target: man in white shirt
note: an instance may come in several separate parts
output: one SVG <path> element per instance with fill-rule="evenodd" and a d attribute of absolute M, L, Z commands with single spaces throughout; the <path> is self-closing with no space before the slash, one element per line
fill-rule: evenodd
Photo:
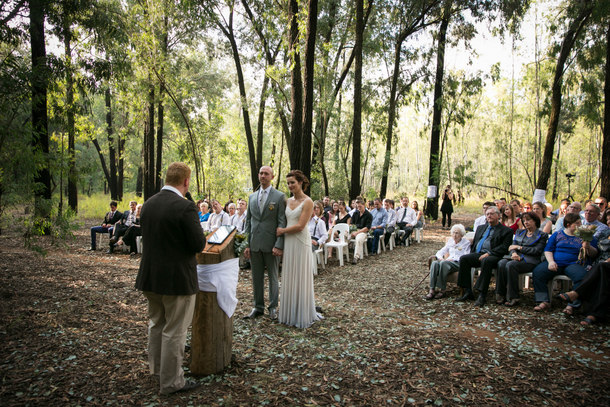
<path fill-rule="evenodd" d="M 474 220 L 473 231 L 476 231 L 477 227 L 482 225 L 486 223 L 487 222 L 486 218 L 485 213 L 488 207 L 493 206 L 497 206 L 495 202 L 487 201 L 483 203 L 483 215 Z M 498 200 L 498 201 L 502 202 L 499 200 Z"/>
<path fill-rule="evenodd" d="M 210 216 L 207 225 L 207 231 L 212 231 L 223 225 L 229 225 L 231 224 L 229 216 L 226 212 L 224 212 L 221 205 L 215 198 L 212 202 L 212 207 L 214 211 Z"/>
<path fill-rule="evenodd" d="M 247 215 L 246 211 L 247 207 L 247 202 L 243 199 L 238 199 L 237 204 L 237 209 L 235 213 L 231 218 L 231 222 L 230 224 L 236 227 L 238 233 L 243 233 L 245 229 L 245 220 Z"/>
<path fill-rule="evenodd" d="M 388 245 L 392 234 L 395 232 L 397 219 L 396 218 L 396 212 L 394 209 L 394 201 L 390 199 L 384 199 L 383 203 L 387 213 L 388 214 L 387 219 L 385 232 L 384 241 L 386 246 Z"/>
<path fill-rule="evenodd" d="M 405 196 L 401 198 L 401 206 L 396 212 L 396 228 L 404 231 L 403 236 L 398 238 L 397 245 L 402 245 L 406 246 L 407 239 L 409 238 L 417 221 L 417 216 L 415 210 L 409 206 L 409 198 Z"/>

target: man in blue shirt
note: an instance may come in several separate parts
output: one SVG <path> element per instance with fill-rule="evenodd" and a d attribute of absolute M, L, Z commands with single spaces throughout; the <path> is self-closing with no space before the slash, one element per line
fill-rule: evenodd
<path fill-rule="evenodd" d="M 585 218 L 582 222 L 582 226 L 596 226 L 596 229 L 594 233 L 594 237 L 599 241 L 605 233 L 608 228 L 608 226 L 599 221 L 599 216 L 601 211 L 599 206 L 595 204 L 591 203 L 586 206 L 584 213 L 584 218 Z"/>
<path fill-rule="evenodd" d="M 387 211 L 383 207 L 381 198 L 375 198 L 374 203 L 374 209 L 370 212 L 373 218 L 371 226 L 372 235 L 373 237 L 372 241 L 369 240 L 368 245 L 369 253 L 372 255 L 376 255 L 378 250 L 379 241 L 380 237 L 384 235 L 388 216 Z"/>

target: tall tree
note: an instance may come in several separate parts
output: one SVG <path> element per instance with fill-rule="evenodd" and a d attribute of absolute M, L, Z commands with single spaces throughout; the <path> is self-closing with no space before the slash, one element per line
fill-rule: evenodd
<path fill-rule="evenodd" d="M 606 38 L 606 53 L 605 70 L 604 93 L 604 118 L 603 133 L 602 156 L 601 183 L 601 188 L 600 195 L 609 199 L 610 199 L 610 18 L 607 23 Z"/>
<path fill-rule="evenodd" d="M 353 121 L 352 159 L 350 191 L 349 190 L 350 199 L 355 199 L 361 192 L 360 168 L 361 164 L 362 117 L 362 72 L 363 50 L 364 18 L 364 0 L 356 0 L 356 19 L 354 49 L 355 58 L 354 75 L 354 99 L 353 106 L 354 110 Z M 368 1 L 372 3 L 373 0 Z"/>
<path fill-rule="evenodd" d="M 303 138 L 303 93 L 299 39 L 299 7 L 298 0 L 289 0 L 290 29 L 289 34 L 289 47 L 291 59 L 291 122 L 291 129 L 290 140 L 288 145 L 291 168 L 296 169 L 301 165 L 302 161 L 301 155 L 304 153 L 301 145 Z"/>
<path fill-rule="evenodd" d="M 318 8 L 318 0 L 309 0 L 307 19 L 307 32 L 305 52 L 304 91 L 302 134 L 302 146 L 301 161 L 299 167 L 309 179 L 311 176 L 311 152 L 312 140 L 313 118 L 314 84 L 315 48 L 317 30 Z"/>
<path fill-rule="evenodd" d="M 437 37 L 437 60 L 434 86 L 433 109 L 433 115 L 430 144 L 429 174 L 428 185 L 433 191 L 428 191 L 426 210 L 426 215 L 435 220 L 438 218 L 438 191 L 440 187 L 440 157 L 439 152 L 442 114 L 443 96 L 443 87 L 444 61 L 447 32 L 451 15 L 450 11 L 452 6 L 452 0 L 447 0 L 444 5 L 444 9 Z"/>
<path fill-rule="evenodd" d="M 551 101 L 551 109 L 540 174 L 535 187 L 539 190 L 547 191 L 548 181 L 551 175 L 553 159 L 553 154 L 561 110 L 562 100 L 562 87 L 565 70 L 565 66 L 574 45 L 579 35 L 584 29 L 590 16 L 594 6 L 594 2 L 587 0 L 573 0 L 568 7 L 568 15 L 573 15 L 563 39 L 557 60 L 554 77 L 551 89 L 552 90 Z"/>
<path fill-rule="evenodd" d="M 50 217 L 51 179 L 49 157 L 49 145 L 47 99 L 47 91 L 49 70 L 47 64 L 45 37 L 45 0 L 29 0 L 30 24 L 29 28 L 31 48 L 32 74 L 31 84 L 32 88 L 32 142 L 35 152 L 38 156 L 37 171 L 34 179 L 37 185 L 35 192 L 35 212 L 38 217 Z"/>
<path fill-rule="evenodd" d="M 393 67 L 390 82 L 390 87 L 388 107 L 388 122 L 386 132 L 386 147 L 382 172 L 380 192 L 380 197 L 385 198 L 387 190 L 389 169 L 390 169 L 392 147 L 394 132 L 393 132 L 396 120 L 396 112 L 399 100 L 410 86 L 418 79 L 418 75 L 414 74 L 405 81 L 398 81 L 401 77 L 401 62 L 403 62 L 403 45 L 408 37 L 429 25 L 439 22 L 432 17 L 430 12 L 432 8 L 438 5 L 439 1 L 416 0 L 414 1 L 400 1 L 398 5 L 392 4 L 392 8 L 391 13 L 396 15 L 392 22 L 397 20 L 398 24 L 398 29 L 394 37 Z"/>

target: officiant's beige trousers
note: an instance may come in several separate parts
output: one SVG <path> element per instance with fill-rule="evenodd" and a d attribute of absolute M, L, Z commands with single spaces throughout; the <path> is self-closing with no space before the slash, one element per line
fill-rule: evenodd
<path fill-rule="evenodd" d="M 143 292 L 149 303 L 149 332 L 148 355 L 150 374 L 159 375 L 160 381 L 160 393 L 167 394 L 179 390 L 185 385 L 184 372 L 182 367 L 187 331 L 192 321 L 195 303 L 196 295 L 178 296 L 162 295 L 149 292 Z"/>

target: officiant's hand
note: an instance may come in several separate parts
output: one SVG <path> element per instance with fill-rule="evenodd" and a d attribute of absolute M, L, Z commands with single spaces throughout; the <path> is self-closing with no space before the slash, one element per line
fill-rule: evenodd
<path fill-rule="evenodd" d="M 243 252 L 245 260 L 246 259 L 250 259 L 250 250 L 249 248 L 245 248 L 244 252 Z"/>
<path fill-rule="evenodd" d="M 282 256 L 283 252 L 283 250 L 274 247 L 272 250 L 272 254 L 275 256 L 279 257 Z"/>

